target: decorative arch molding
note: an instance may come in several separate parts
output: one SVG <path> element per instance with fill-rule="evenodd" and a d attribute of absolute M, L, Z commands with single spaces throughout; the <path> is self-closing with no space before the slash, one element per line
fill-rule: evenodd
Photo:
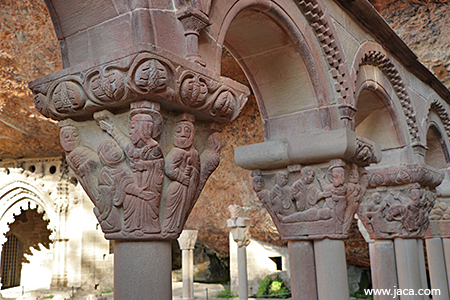
<path fill-rule="evenodd" d="M 25 209 L 29 208 L 33 209 L 37 207 L 39 212 L 44 213 L 44 219 L 49 220 L 49 228 L 53 230 L 56 226 L 57 217 L 51 200 L 38 188 L 26 182 L 19 180 L 14 180 L 0 187 L 0 203 L 3 203 L 0 207 L 0 233 L 7 232 L 9 223 L 14 222 L 14 215 L 18 215 L 21 213 L 21 209 Z M 1 233 L 0 235 L 0 244 L 4 243 L 6 239 Z"/>
<path fill-rule="evenodd" d="M 342 105 L 347 105 L 351 106 L 354 101 L 353 99 L 354 93 L 354 86 L 350 79 L 348 65 L 345 57 L 344 52 L 337 33 L 330 16 L 327 11 L 324 4 L 319 0 L 303 0 L 301 1 L 296 1 L 296 3 L 308 21 L 318 40 L 324 53 L 333 78 L 336 80 L 335 87 L 336 90 L 340 96 L 338 99 L 338 103 Z"/>
<path fill-rule="evenodd" d="M 360 48 L 355 56 L 352 71 L 353 82 L 356 82 L 358 73 L 361 67 L 365 65 L 370 65 L 379 69 L 386 77 L 393 88 L 400 102 L 402 110 L 404 114 L 408 128 L 408 132 L 410 136 L 413 145 L 419 145 L 421 141 L 419 131 L 418 123 L 416 119 L 416 115 L 405 85 L 402 78 L 393 61 L 380 45 L 370 42 L 365 42 Z"/>
<path fill-rule="evenodd" d="M 431 95 L 428 100 L 428 105 L 425 123 L 428 129 L 429 125 L 430 119 L 430 114 L 432 110 L 433 111 L 439 116 L 440 121 L 441 121 L 446 133 L 448 139 L 449 137 L 450 139 L 450 117 L 443 103 L 443 101 L 438 98 L 434 95 Z"/>

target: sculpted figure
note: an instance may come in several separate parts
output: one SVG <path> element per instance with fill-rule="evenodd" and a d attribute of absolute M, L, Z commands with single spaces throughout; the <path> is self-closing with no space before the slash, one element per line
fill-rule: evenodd
<path fill-rule="evenodd" d="M 326 194 L 321 191 L 313 182 L 314 180 L 315 174 L 313 169 L 309 167 L 305 167 L 301 170 L 300 179 L 295 182 L 292 186 L 292 191 L 294 198 L 296 202 L 296 206 L 298 211 L 304 211 L 310 208 L 320 208 L 317 204 L 319 200 L 325 198 Z"/>
<path fill-rule="evenodd" d="M 98 199 L 98 192 L 97 185 L 94 179 L 97 175 L 100 169 L 101 163 L 96 153 L 91 149 L 82 145 L 79 135 L 78 129 L 68 121 L 61 121 L 60 124 L 61 128 L 60 135 L 60 143 L 66 153 L 66 160 L 68 164 L 77 176 L 80 183 L 91 199 Z"/>
<path fill-rule="evenodd" d="M 200 179 L 200 158 L 197 151 L 193 146 L 194 134 L 194 116 L 187 114 L 182 114 L 179 119 L 176 126 L 175 131 L 174 147 L 169 153 L 166 158 L 165 173 L 172 182 L 169 184 L 165 198 L 165 218 L 162 231 L 163 235 L 170 233 L 175 233 L 179 231 L 184 223 L 196 197 Z"/>
<path fill-rule="evenodd" d="M 359 183 L 359 175 L 358 166 L 353 163 L 350 169 L 348 178 L 347 191 L 347 205 L 345 209 L 344 222 L 344 231 L 349 227 L 353 217 L 357 210 L 361 202 L 365 192 L 365 190 Z"/>
<path fill-rule="evenodd" d="M 297 212 L 293 199 L 292 193 L 290 187 L 286 186 L 288 182 L 289 175 L 287 171 L 278 171 L 276 174 L 276 184 L 272 189 L 270 193 L 270 201 L 276 215 L 280 218 L 290 215 Z"/>
<path fill-rule="evenodd" d="M 328 171 L 331 177 L 332 183 L 325 188 L 325 192 L 328 192 L 330 196 L 327 197 L 325 206 L 334 211 L 335 216 L 338 223 L 342 225 L 344 221 L 344 217 L 347 201 L 346 202 L 347 190 L 347 185 L 345 182 L 345 171 L 344 166 L 346 165 L 342 162 L 338 161 L 339 162 L 333 162 Z"/>
<path fill-rule="evenodd" d="M 410 185 L 408 189 L 408 194 L 411 200 L 411 202 L 407 205 L 398 205 L 394 206 L 389 209 L 388 214 L 386 218 L 389 221 L 395 220 L 397 221 L 401 221 L 401 226 L 405 229 L 407 233 L 413 233 L 419 231 L 421 228 L 428 220 L 426 213 L 421 203 L 421 199 L 422 195 L 419 184 L 415 183 Z"/>
<path fill-rule="evenodd" d="M 252 183 L 253 189 L 257 195 L 257 196 L 273 219 L 277 219 L 278 218 L 270 201 L 270 191 L 267 189 L 265 189 L 265 183 L 263 178 L 260 174 L 252 172 Z"/>
<path fill-rule="evenodd" d="M 129 130 L 129 138 L 124 134 L 114 125 L 113 116 L 110 112 L 106 111 L 95 113 L 94 117 L 97 121 L 100 127 L 110 135 L 124 151 L 128 157 L 133 174 L 134 181 L 137 187 L 146 192 L 143 197 L 132 195 L 125 197 L 123 205 L 124 211 L 124 225 L 123 232 L 126 234 L 133 232 L 138 236 L 148 233 L 157 233 L 161 231 L 159 220 L 159 202 L 162 189 L 164 161 L 162 151 L 155 138 L 160 134 L 162 127 L 162 118 L 158 111 L 159 107 L 154 103 L 146 101 L 131 103 Z"/>
<path fill-rule="evenodd" d="M 99 196 L 95 204 L 94 213 L 98 219 L 104 233 L 109 233 L 121 231 L 121 220 L 118 212 L 117 207 L 122 205 L 125 197 L 125 186 L 133 184 L 133 178 L 131 172 L 126 171 L 125 157 L 123 152 L 115 142 L 111 140 L 105 140 L 100 143 L 97 150 L 100 159 L 104 166 L 101 170 L 98 176 L 98 186 Z"/>

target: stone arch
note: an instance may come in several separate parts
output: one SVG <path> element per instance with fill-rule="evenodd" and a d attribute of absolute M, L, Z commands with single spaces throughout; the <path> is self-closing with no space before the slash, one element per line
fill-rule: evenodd
<path fill-rule="evenodd" d="M 355 83 L 363 76 L 367 76 L 367 74 L 361 75 L 361 69 L 365 66 L 372 66 L 378 69 L 386 79 L 388 81 L 382 86 L 386 90 L 390 90 L 389 96 L 393 99 L 397 98 L 400 105 L 394 105 L 391 107 L 397 111 L 402 111 L 405 122 L 405 128 L 412 144 L 415 145 L 420 143 L 419 126 L 416 118 L 416 114 L 410 98 L 407 92 L 407 88 L 398 69 L 395 64 L 395 61 L 385 51 L 380 45 L 371 42 L 367 42 L 362 44 L 357 53 L 353 62 L 352 75 Z M 358 101 L 358 91 L 362 91 L 356 87 L 355 101 Z M 375 78 L 372 81 L 377 82 Z M 390 87 L 388 87 L 386 83 L 388 83 Z M 395 104 L 392 100 L 391 104 Z"/>
<path fill-rule="evenodd" d="M 0 187 L 0 201 L 2 204 L 0 207 L 0 232 L 4 233 L 8 231 L 8 223 L 14 222 L 14 215 L 19 215 L 21 212 L 21 208 L 25 208 L 29 207 L 33 209 L 37 207 L 39 212 L 44 213 L 44 218 L 50 221 L 49 225 L 50 229 L 54 229 L 56 226 L 55 222 L 57 217 L 53 208 L 53 204 L 50 198 L 46 196 L 40 189 L 24 181 L 14 180 Z M 2 234 L 0 237 L 0 244 L 4 243 L 6 239 Z"/>
<path fill-rule="evenodd" d="M 336 75 L 336 89 L 344 96 L 346 90 L 340 86 L 345 84 L 340 71 L 346 68 L 345 60 L 338 50 L 340 46 L 335 36 L 333 29 L 327 19 L 328 15 L 322 12 L 316 4 L 313 10 L 308 10 L 310 6 L 306 4 L 303 13 L 292 1 L 255 1 L 245 0 L 232 2 L 224 1 L 219 1 L 213 4 L 210 15 L 212 24 L 207 30 L 219 45 L 224 45 L 236 59 L 248 78 L 258 102 L 263 121 L 268 119 L 278 121 L 287 115 L 319 108 L 337 103 L 332 102 L 335 83 L 328 73 L 329 69 L 334 69 L 330 72 Z M 269 64 L 263 62 L 272 55 L 277 57 L 277 64 Z M 266 124 L 265 129 L 267 138 L 277 134 L 272 134 Z M 329 60 L 322 58 L 322 51 L 328 51 Z M 331 129 L 335 129 L 341 125 L 334 125 Z M 345 101 L 343 96 L 338 103 Z M 239 28 L 247 28 L 241 32 Z M 317 22 L 322 22 L 325 26 L 321 25 Z"/>
<path fill-rule="evenodd" d="M 450 122 L 448 113 L 443 103 L 437 98 L 432 95 L 429 99 L 429 102 L 425 124 L 427 148 L 425 159 L 427 164 L 437 169 L 443 169 L 448 167 L 450 162 L 449 148 L 450 126 Z"/>

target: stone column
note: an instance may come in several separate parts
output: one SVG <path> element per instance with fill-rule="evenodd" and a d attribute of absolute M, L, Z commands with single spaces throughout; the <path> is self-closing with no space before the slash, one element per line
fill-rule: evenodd
<path fill-rule="evenodd" d="M 231 230 L 232 235 L 234 240 L 237 244 L 238 248 L 238 286 L 239 300 L 248 300 L 248 288 L 247 265 L 247 259 L 246 248 L 250 242 L 250 235 L 249 231 L 250 221 L 249 216 L 250 212 L 250 208 L 245 207 L 241 207 L 237 205 L 230 205 L 229 208 L 231 214 L 231 218 L 227 220 L 227 225 Z"/>
<path fill-rule="evenodd" d="M 303 299 L 313 300 L 348 299 L 349 295 L 345 254 L 343 239 L 347 238 L 349 228 L 367 187 L 367 176 L 364 166 L 379 161 L 380 149 L 372 142 L 357 136 L 354 132 L 343 129 L 302 136 L 282 141 L 270 141 L 263 143 L 235 148 L 235 159 L 240 166 L 252 170 L 253 189 L 271 216 L 281 236 L 288 241 L 292 294 L 292 299 L 298 300 Z M 343 154 L 339 149 L 350 149 L 342 159 L 336 158 Z M 328 143 L 333 140 L 333 147 Z"/>
<path fill-rule="evenodd" d="M 95 206 L 94 211 L 106 239 L 115 240 L 118 249 L 115 255 L 115 300 L 172 300 L 171 283 L 170 242 L 179 237 L 186 221 L 210 175 L 219 165 L 221 148 L 220 123 L 230 122 L 238 117 L 250 92 L 247 87 L 199 65 L 189 24 L 184 24 L 188 32 L 185 38 L 190 36 L 191 52 L 181 56 L 151 44 L 130 45 L 113 53 L 101 52 L 101 59 L 86 61 L 76 66 L 39 79 L 31 83 L 37 109 L 45 116 L 59 121 L 61 144 L 65 151 L 67 162 Z M 140 29 L 149 28 L 150 24 L 144 24 Z M 183 21 L 191 17 L 179 15 Z M 91 51 L 92 57 L 97 57 L 95 51 Z M 136 8 L 137 16 L 142 12 Z M 136 32 L 127 34 L 135 36 Z"/>
<path fill-rule="evenodd" d="M 68 188 L 67 184 L 62 183 L 58 183 L 57 190 L 57 198 L 54 203 L 55 210 L 58 215 L 58 225 L 55 236 L 54 243 L 54 261 L 52 273 L 51 287 L 57 289 L 67 287 L 68 282 L 66 264 L 67 250 L 67 244 L 68 240 L 66 234 L 67 234 L 66 229 L 67 215 L 69 203 L 68 198 Z"/>
<path fill-rule="evenodd" d="M 183 290 L 183 299 L 187 299 L 191 300 L 194 299 L 194 285 L 193 287 L 194 279 L 194 273 L 193 275 L 194 263 L 193 250 L 195 247 L 196 239 L 197 241 L 198 230 L 183 230 L 179 238 L 178 237 L 178 242 L 182 251 L 182 268 Z"/>
<path fill-rule="evenodd" d="M 445 180 L 438 189 L 438 197 L 434 206 L 430 214 L 430 225 L 425 234 L 425 240 L 427 252 L 429 272 L 430 276 L 431 288 L 440 290 L 440 295 L 433 295 L 433 299 L 439 300 L 444 299 L 450 299 L 450 293 L 449 289 L 450 283 L 449 279 L 450 265 L 450 258 L 447 247 L 450 234 L 450 203 L 449 199 L 450 193 L 448 189 L 448 180 Z"/>
<path fill-rule="evenodd" d="M 424 254 L 422 241 L 429 224 L 428 216 L 436 200 L 436 186 L 442 182 L 443 174 L 429 166 L 421 163 L 417 164 L 378 169 L 374 168 L 369 170 L 369 187 L 368 192 L 358 211 L 358 215 L 368 232 L 371 238 L 375 240 L 375 254 L 372 265 L 378 278 L 372 286 L 376 289 L 391 289 L 391 291 L 396 288 L 413 290 L 417 293 L 419 289 L 426 289 L 427 285 Z M 425 299 L 425 296 L 400 295 L 399 299 Z M 379 299 L 392 299 L 393 295 L 387 296 L 380 296 Z"/>
<path fill-rule="evenodd" d="M 446 261 L 444 255 L 444 249 L 441 237 L 437 237 L 435 238 L 429 238 L 425 240 L 426 244 L 429 270 L 431 285 L 431 289 L 440 289 L 440 295 L 434 295 L 433 298 L 435 300 L 439 300 L 450 299 L 449 294 L 448 282 L 446 266 Z"/>

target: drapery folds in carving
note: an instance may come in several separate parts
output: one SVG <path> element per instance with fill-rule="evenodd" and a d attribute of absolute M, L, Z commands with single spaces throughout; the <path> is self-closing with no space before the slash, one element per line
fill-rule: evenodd
<path fill-rule="evenodd" d="M 388 168 L 369 170 L 369 191 L 365 197 L 358 211 L 358 215 L 372 239 L 390 239 L 398 237 L 405 238 L 423 238 L 426 231 L 429 225 L 429 216 L 437 197 L 435 189 L 443 180 L 443 175 L 441 172 L 423 164 L 415 164 Z"/>
<path fill-rule="evenodd" d="M 315 167 L 309 166 L 291 166 L 286 169 L 275 171 L 253 171 L 253 188 L 273 219 L 281 236 L 286 239 L 292 240 L 332 238 L 337 239 L 346 237 L 353 217 L 364 195 L 368 184 L 366 171 L 354 163 L 347 163 L 339 159 Z"/>
<path fill-rule="evenodd" d="M 83 123 L 74 121 L 69 119 L 61 122 L 61 143 L 65 150 L 68 163 L 73 170 L 95 206 L 94 211 L 106 238 L 122 240 L 160 240 L 177 238 L 181 232 L 185 222 L 209 176 L 218 167 L 221 148 L 220 125 L 213 123 L 198 124 L 200 134 L 201 156 L 195 147 L 195 118 L 192 114 L 180 113 L 175 124 L 164 124 L 159 103 L 144 100 L 131 103 L 130 112 L 116 115 L 107 110 L 94 113 L 94 121 L 89 121 L 91 133 L 85 132 Z M 166 130 L 166 135 L 173 133 L 173 145 L 166 143 L 161 144 L 157 141 Z M 100 141 L 92 140 L 91 134 L 101 137 Z"/>

